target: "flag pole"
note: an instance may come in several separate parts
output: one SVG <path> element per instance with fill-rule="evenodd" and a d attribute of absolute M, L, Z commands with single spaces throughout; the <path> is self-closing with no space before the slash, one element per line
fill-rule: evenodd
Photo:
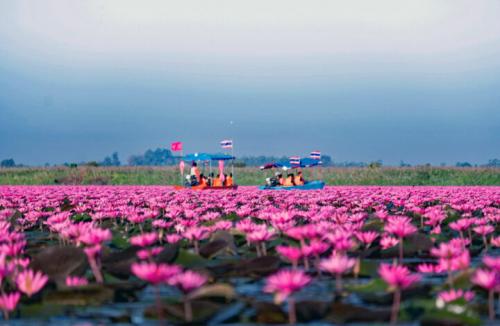
<path fill-rule="evenodd" d="M 231 148 L 232 163 L 231 170 L 231 172 L 233 180 L 233 184 L 235 179 L 234 172 L 234 141 Z"/>
<path fill-rule="evenodd" d="M 183 169 L 180 174 L 180 186 L 183 186 L 183 179 L 184 169 Z M 181 156 L 179 164 L 183 161 L 183 149 L 181 149 Z"/>

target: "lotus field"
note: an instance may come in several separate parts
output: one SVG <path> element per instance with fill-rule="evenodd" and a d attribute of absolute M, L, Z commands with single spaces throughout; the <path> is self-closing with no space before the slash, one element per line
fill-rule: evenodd
<path fill-rule="evenodd" d="M 48 322 L 58 324 L 90 323 L 232 324 L 313 323 L 317 324 L 382 323 L 471 325 L 500 322 L 500 240 L 498 223 L 500 219 L 500 187 L 328 187 L 322 191 L 261 191 L 254 187 L 241 187 L 236 191 L 174 191 L 172 187 L 146 186 L 1 186 L 0 191 L 0 308 L 4 318 L 16 322 Z"/>

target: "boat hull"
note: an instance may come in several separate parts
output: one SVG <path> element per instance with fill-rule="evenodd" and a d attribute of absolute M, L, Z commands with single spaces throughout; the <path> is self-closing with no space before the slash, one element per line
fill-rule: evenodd
<path fill-rule="evenodd" d="M 232 186 L 213 187 L 204 187 L 196 186 L 190 187 L 178 186 L 174 186 L 175 190 L 237 190 L 238 186 L 239 185 L 234 185 Z"/>
<path fill-rule="evenodd" d="M 311 181 L 299 186 L 287 186 L 289 187 L 281 186 L 273 186 L 275 187 L 267 186 L 260 186 L 259 189 L 262 190 L 320 190 L 324 188 L 325 184 L 323 181 L 315 180 L 316 181 Z"/>

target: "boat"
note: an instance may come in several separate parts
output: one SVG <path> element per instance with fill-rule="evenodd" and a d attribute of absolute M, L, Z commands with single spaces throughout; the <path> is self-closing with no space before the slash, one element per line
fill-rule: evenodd
<path fill-rule="evenodd" d="M 315 181 L 310 181 L 305 183 L 304 185 L 294 186 L 260 186 L 259 189 L 262 190 L 320 190 L 324 188 L 325 184 L 323 181 L 317 180 L 313 180 Z"/>
<path fill-rule="evenodd" d="M 231 155 L 221 154 L 198 153 L 188 154 L 181 158 L 186 161 L 197 162 L 208 162 L 209 168 L 209 175 L 212 171 L 212 162 L 219 161 L 219 169 L 223 168 L 224 164 L 220 165 L 220 161 L 231 161 L 232 163 L 231 169 L 234 170 L 234 161 L 235 157 Z M 186 184 L 182 186 L 174 186 L 175 190 L 229 190 L 237 190 L 238 186 L 234 184 L 230 186 L 202 186 L 198 185 L 192 186 Z M 233 182 L 234 180 L 234 174 L 233 176 Z"/>
<path fill-rule="evenodd" d="M 274 169 L 281 169 L 287 171 L 291 169 L 302 168 L 310 168 L 318 166 L 322 164 L 321 160 L 312 158 L 301 158 L 296 157 L 295 160 L 286 161 L 280 162 L 275 162 L 266 164 L 260 167 L 261 170 Z M 303 185 L 289 186 L 275 185 L 277 186 L 265 185 L 259 187 L 260 190 L 320 190 L 324 188 L 326 182 L 319 180 L 312 180 L 310 181 L 306 181 Z"/>
<path fill-rule="evenodd" d="M 186 186 L 177 186 L 179 185 L 173 187 L 176 190 L 199 190 L 197 191 L 206 190 L 236 190 L 238 189 L 238 185 L 228 186 L 213 187 L 211 186 L 204 187 L 196 186 L 190 186 L 192 187 Z"/>

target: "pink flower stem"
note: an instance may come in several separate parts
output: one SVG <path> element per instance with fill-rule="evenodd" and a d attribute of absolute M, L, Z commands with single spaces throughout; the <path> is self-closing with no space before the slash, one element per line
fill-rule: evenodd
<path fill-rule="evenodd" d="M 288 312 L 289 324 L 296 324 L 296 313 L 295 304 L 295 300 L 291 298 L 289 298 L 288 301 Z"/>
<path fill-rule="evenodd" d="M 485 253 L 487 253 L 489 248 L 488 247 L 488 243 L 485 235 L 483 235 L 483 241 L 485 248 Z"/>
<path fill-rule="evenodd" d="M 191 301 L 185 297 L 184 300 L 184 310 L 185 318 L 186 322 L 192 322 L 193 317 L 192 306 Z"/>
<path fill-rule="evenodd" d="M 262 253 L 264 257 L 265 256 L 267 255 L 267 250 L 265 242 L 261 242 Z"/>
<path fill-rule="evenodd" d="M 261 248 L 260 243 L 256 243 L 256 249 L 257 257 L 261 257 L 262 256 L 261 252 Z"/>
<path fill-rule="evenodd" d="M 401 236 L 399 239 L 399 262 L 402 263 L 403 257 L 403 239 Z"/>
<path fill-rule="evenodd" d="M 160 322 L 160 324 L 163 324 L 164 319 L 162 306 L 161 301 L 160 291 L 159 286 L 156 285 L 155 288 L 156 299 L 156 303 L 158 318 Z"/>
<path fill-rule="evenodd" d="M 89 257 L 89 264 L 93 273 L 97 283 L 103 283 L 103 277 L 100 271 L 97 261 L 95 257 Z"/>
<path fill-rule="evenodd" d="M 490 320 L 494 320 L 495 318 L 494 299 L 494 293 L 493 289 L 490 289 L 488 293 L 488 304 L 489 318 Z"/>
<path fill-rule="evenodd" d="M 309 261 L 307 257 L 308 256 L 304 256 L 304 268 L 306 271 L 309 270 Z"/>
<path fill-rule="evenodd" d="M 199 254 L 199 244 L 198 240 L 194 240 L 194 250 L 196 254 Z"/>
<path fill-rule="evenodd" d="M 303 258 L 304 262 L 304 268 L 306 271 L 309 270 L 309 263 L 308 259 L 306 255 L 305 254 Z M 306 246 L 304 245 L 306 245 L 304 239 L 300 239 L 301 250 L 302 249 Z"/>
<path fill-rule="evenodd" d="M 320 260 L 321 262 L 319 255 L 315 255 L 315 264 L 317 271 L 318 278 L 319 277 L 321 277 L 322 273 L 321 269 L 320 268 Z"/>
<path fill-rule="evenodd" d="M 342 275 L 339 273 L 337 273 L 336 276 L 336 290 L 337 294 L 341 294 L 342 290 Z"/>
<path fill-rule="evenodd" d="M 398 288 L 397 287 L 394 293 L 393 304 L 391 314 L 391 319 L 390 321 L 393 325 L 397 323 L 398 316 L 400 307 L 401 295 L 401 290 Z"/>

